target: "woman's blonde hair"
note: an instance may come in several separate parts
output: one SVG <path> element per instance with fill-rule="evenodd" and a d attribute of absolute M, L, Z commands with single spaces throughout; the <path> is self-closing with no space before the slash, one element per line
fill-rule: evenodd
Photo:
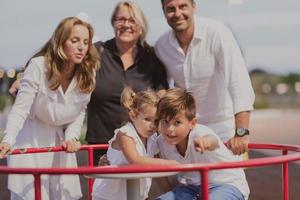
<path fill-rule="evenodd" d="M 119 11 L 120 7 L 124 6 L 128 7 L 131 17 L 135 20 L 136 24 L 141 28 L 141 34 L 139 40 L 140 44 L 142 45 L 144 44 L 146 40 L 146 36 L 148 32 L 148 23 L 146 18 L 141 8 L 133 1 L 123 1 L 121 2 L 120 2 L 116 5 L 111 17 L 111 23 L 113 27 L 115 19 L 115 18 L 118 11 Z"/>
<path fill-rule="evenodd" d="M 135 93 L 131 87 L 126 86 L 123 90 L 121 96 L 121 102 L 122 106 L 126 109 L 128 113 L 132 112 L 132 113 L 136 114 L 140 112 L 144 109 L 145 106 L 156 106 L 159 100 L 159 96 L 156 93 L 156 92 L 150 89 L 144 90 L 146 91 L 141 91 L 137 93 Z"/>
<path fill-rule="evenodd" d="M 61 83 L 61 73 L 65 65 L 68 61 L 68 59 L 64 52 L 63 47 L 65 43 L 71 35 L 72 29 L 75 25 L 81 25 L 87 28 L 89 33 L 89 47 L 87 53 L 80 64 L 75 65 L 76 69 L 75 74 L 77 81 L 77 87 L 80 92 L 86 93 L 90 93 L 95 87 L 95 70 L 100 66 L 99 57 L 98 53 L 92 42 L 94 31 L 91 25 L 75 17 L 67 17 L 59 23 L 52 36 L 48 42 L 32 57 L 45 56 L 46 59 L 47 71 L 46 73 L 49 84 L 49 89 L 53 90 L 57 89 Z"/>

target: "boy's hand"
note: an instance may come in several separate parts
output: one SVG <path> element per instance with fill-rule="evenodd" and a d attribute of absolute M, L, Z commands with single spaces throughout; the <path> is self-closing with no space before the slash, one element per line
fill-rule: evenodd
<path fill-rule="evenodd" d="M 9 153 L 11 149 L 11 145 L 7 143 L 3 142 L 4 143 L 0 143 L 0 159 L 5 158 Z"/>
<path fill-rule="evenodd" d="M 107 158 L 107 154 L 102 155 L 99 159 L 98 166 L 109 166 L 110 164 L 109 160 Z"/>
<path fill-rule="evenodd" d="M 219 147 L 218 142 L 216 137 L 212 135 L 207 135 L 203 137 L 199 137 L 194 140 L 195 150 L 201 153 L 204 153 L 204 151 L 212 151 Z"/>
<path fill-rule="evenodd" d="M 62 145 L 66 152 L 71 153 L 78 151 L 80 149 L 81 145 L 80 141 L 76 140 L 66 140 L 68 141 L 64 141 L 62 144 Z"/>

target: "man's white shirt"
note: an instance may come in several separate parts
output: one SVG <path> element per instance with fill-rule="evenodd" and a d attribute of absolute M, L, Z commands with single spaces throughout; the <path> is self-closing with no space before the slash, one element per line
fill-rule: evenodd
<path fill-rule="evenodd" d="M 254 94 L 251 83 L 243 57 L 239 48 L 230 30 L 225 25 L 210 19 L 195 17 L 195 29 L 193 37 L 186 54 L 182 50 L 172 30 L 168 31 L 157 40 L 155 47 L 155 52 L 166 68 L 169 76 L 174 82 L 175 87 L 183 88 L 192 93 L 196 100 L 198 122 L 213 129 L 223 141 L 226 141 L 234 135 L 235 122 L 234 121 L 234 114 L 244 111 L 253 110 Z"/>

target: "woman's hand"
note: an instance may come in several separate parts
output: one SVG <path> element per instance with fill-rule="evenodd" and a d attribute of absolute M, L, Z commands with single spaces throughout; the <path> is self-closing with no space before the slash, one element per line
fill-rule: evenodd
<path fill-rule="evenodd" d="M 80 141 L 76 140 L 67 140 L 69 141 L 64 141 L 62 144 L 62 145 L 66 152 L 72 153 L 78 151 L 80 149 L 81 145 Z"/>
<path fill-rule="evenodd" d="M 16 97 L 18 91 L 20 87 L 20 79 L 16 79 L 18 80 L 15 80 L 11 86 L 8 91 L 13 97 Z"/>
<path fill-rule="evenodd" d="M 7 143 L 3 142 L 4 143 L 0 143 L 0 159 L 2 159 L 6 157 L 10 151 L 11 149 L 11 145 Z"/>

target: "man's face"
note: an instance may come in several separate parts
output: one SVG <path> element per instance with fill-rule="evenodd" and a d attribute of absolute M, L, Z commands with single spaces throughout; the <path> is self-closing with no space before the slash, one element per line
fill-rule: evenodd
<path fill-rule="evenodd" d="M 194 18 L 195 8 L 195 4 L 193 1 L 189 0 L 165 0 L 164 3 L 163 8 L 164 14 L 168 23 L 172 29 L 176 32 L 183 32 L 187 30 L 192 26 L 193 26 L 194 21 L 193 16 Z"/>

